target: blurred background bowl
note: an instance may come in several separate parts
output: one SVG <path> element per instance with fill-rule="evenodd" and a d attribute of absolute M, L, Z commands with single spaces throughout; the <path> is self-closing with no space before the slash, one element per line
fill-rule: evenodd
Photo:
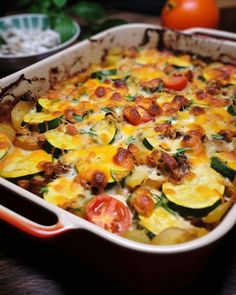
<path fill-rule="evenodd" d="M 10 73 L 21 69 L 32 64 L 49 56 L 73 44 L 77 40 L 80 33 L 80 27 L 77 22 L 73 21 L 74 29 L 74 34 L 68 39 L 42 53 L 30 54 L 23 54 L 19 56 L 9 55 L 0 55 L 0 71 Z M 0 17 L 0 35 L 12 29 L 21 29 L 27 32 L 29 30 L 45 30 L 50 29 L 54 30 L 50 26 L 50 22 L 48 16 L 43 14 L 21 14 L 17 15 L 12 15 L 4 17 Z"/>

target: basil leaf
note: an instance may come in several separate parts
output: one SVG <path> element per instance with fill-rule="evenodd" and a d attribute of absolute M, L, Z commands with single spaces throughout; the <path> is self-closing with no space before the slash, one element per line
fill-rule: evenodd
<path fill-rule="evenodd" d="M 42 187 L 39 192 L 42 194 L 47 193 L 48 193 L 49 190 L 48 187 Z"/>
<path fill-rule="evenodd" d="M 79 115 L 75 115 L 73 116 L 76 121 L 81 122 L 83 121 L 83 116 Z"/>
<path fill-rule="evenodd" d="M 105 107 L 103 107 L 100 109 L 106 113 L 109 113 L 114 112 L 111 108 Z"/>
<path fill-rule="evenodd" d="M 62 43 L 63 43 L 69 39 L 75 34 L 76 30 L 73 21 L 70 17 L 63 15 L 59 15 L 55 16 L 51 16 L 49 20 L 50 20 L 50 25 L 52 29 L 60 34 L 60 38 Z"/>
<path fill-rule="evenodd" d="M 79 16 L 88 21 L 94 22 L 93 21 L 102 19 L 103 18 L 106 16 L 106 12 L 105 11 L 101 5 L 97 3 L 86 1 L 80 1 L 80 2 L 74 5 L 71 9 L 72 13 L 73 13 Z"/>
<path fill-rule="evenodd" d="M 211 135 L 213 139 L 221 140 L 224 139 L 224 136 L 223 136 L 219 134 L 213 134 Z"/>
<path fill-rule="evenodd" d="M 180 155 L 182 155 L 185 151 L 190 150 L 192 149 L 189 147 L 184 147 L 182 148 L 177 148 L 177 153 L 175 154 Z"/>

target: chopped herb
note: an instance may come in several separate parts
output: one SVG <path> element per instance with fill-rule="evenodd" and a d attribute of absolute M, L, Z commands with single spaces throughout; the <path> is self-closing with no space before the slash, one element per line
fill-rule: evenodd
<path fill-rule="evenodd" d="M 136 96 L 133 96 L 130 95 L 126 96 L 127 100 L 130 101 L 135 101 L 136 100 Z"/>
<path fill-rule="evenodd" d="M 206 80 L 204 76 L 200 75 L 196 78 L 198 78 L 198 80 L 205 82 L 206 82 Z"/>
<path fill-rule="evenodd" d="M 142 48 L 141 47 L 137 47 L 135 48 L 137 52 L 141 52 L 142 50 Z"/>
<path fill-rule="evenodd" d="M 110 113 L 115 111 L 108 107 L 103 107 L 100 109 L 106 113 Z"/>
<path fill-rule="evenodd" d="M 131 144 L 135 142 L 136 138 L 133 136 L 129 136 L 127 140 L 127 144 Z"/>
<path fill-rule="evenodd" d="M 73 116 L 76 121 L 81 122 L 83 121 L 83 116 L 79 115 L 75 115 Z"/>
<path fill-rule="evenodd" d="M 166 123 L 172 123 L 173 121 L 177 121 L 177 117 L 172 117 L 164 121 Z"/>
<path fill-rule="evenodd" d="M 215 139 L 220 140 L 224 139 L 224 136 L 223 136 L 219 134 L 211 134 L 212 138 Z"/>
<path fill-rule="evenodd" d="M 39 192 L 42 194 L 45 194 L 49 192 L 49 191 L 48 187 L 42 187 Z"/>
<path fill-rule="evenodd" d="M 155 205 L 155 208 L 161 207 L 163 208 L 170 213 L 175 215 L 176 214 L 174 210 L 173 212 L 173 210 L 169 208 L 169 202 L 165 195 L 162 192 L 161 196 L 159 196 L 155 194 L 152 195 L 156 198 L 157 201 Z"/>
<path fill-rule="evenodd" d="M 189 147 L 184 147 L 182 148 L 177 148 L 177 153 L 175 154 L 179 155 L 183 155 L 184 152 L 188 150 L 189 150 L 193 149 Z"/>
<path fill-rule="evenodd" d="M 156 235 L 150 231 L 148 230 L 145 231 L 145 232 L 148 237 L 148 238 L 152 240 Z"/>
<path fill-rule="evenodd" d="M 97 136 L 96 132 L 92 130 L 87 131 L 83 129 L 80 129 L 79 133 L 80 131 L 80 134 L 87 134 L 91 136 Z"/>
<path fill-rule="evenodd" d="M 109 76 L 116 75 L 117 73 L 117 69 L 109 69 L 111 70 L 106 70 L 94 72 L 91 74 L 91 78 L 96 78 L 94 79 L 102 80 L 107 77 Z"/>

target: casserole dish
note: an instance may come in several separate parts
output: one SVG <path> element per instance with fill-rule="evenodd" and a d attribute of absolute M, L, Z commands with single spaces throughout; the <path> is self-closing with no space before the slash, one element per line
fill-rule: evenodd
<path fill-rule="evenodd" d="M 135 284 L 135 278 L 143 279 L 144 283 L 139 287 L 146 291 L 150 289 L 166 290 L 166 280 L 173 283 L 171 287 L 186 283 L 200 267 L 202 260 L 208 256 L 208 252 L 213 243 L 222 237 L 235 224 L 235 206 L 232 207 L 220 225 L 207 235 L 191 242 L 172 246 L 157 246 L 137 243 L 112 234 L 96 226 L 46 202 L 32 194 L 2 178 L 0 183 L 6 188 L 21 195 L 39 205 L 55 213 L 58 219 L 57 223 L 51 226 L 44 226 L 34 222 L 6 208 L 1 206 L 0 218 L 4 221 L 33 236 L 41 238 L 55 237 L 64 232 L 80 229 L 78 236 L 81 240 L 80 246 L 86 250 L 87 239 L 94 239 L 93 233 L 103 239 L 97 238 L 97 244 L 103 244 L 102 248 L 107 250 L 105 256 L 109 253 L 111 248 L 116 252 L 116 256 L 111 255 L 116 262 L 116 275 L 123 281 L 127 281 L 127 274 L 129 274 L 128 282 L 130 285 Z M 134 46 L 153 46 L 188 52 L 228 63 L 235 63 L 233 36 L 224 35 L 225 40 L 228 36 L 230 41 L 194 37 L 187 33 L 179 33 L 165 30 L 159 27 L 139 24 L 118 27 L 100 34 L 92 38 L 47 59 L 20 72 L 14 74 L 2 80 L 0 85 L 2 101 L 17 97 L 24 98 L 30 97 L 34 98 L 44 94 L 52 84 L 60 80 L 67 75 L 71 75 L 85 68 L 91 63 L 97 63 L 104 57 L 104 50 L 113 46 L 123 46 L 127 48 Z M 126 262 L 119 260 L 118 255 L 127 255 Z M 148 273 L 144 274 L 142 268 L 143 263 L 148 266 Z M 98 261 L 103 257 L 98 257 L 92 254 L 94 261 Z M 123 273 L 122 265 L 126 268 L 126 274 Z M 217 33 L 213 31 L 211 34 L 213 38 Z M 159 278 L 157 287 L 156 282 L 157 276 Z M 163 266 L 156 269 L 157 264 Z M 103 269 L 109 271 L 107 265 Z"/>

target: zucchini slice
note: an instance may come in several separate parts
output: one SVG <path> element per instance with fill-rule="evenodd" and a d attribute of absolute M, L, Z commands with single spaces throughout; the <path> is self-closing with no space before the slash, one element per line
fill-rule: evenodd
<path fill-rule="evenodd" d="M 201 209 L 205 209 L 214 205 L 220 201 L 224 191 L 223 178 L 217 172 L 207 165 L 196 165 L 192 170 L 193 174 L 189 178 L 185 178 L 183 183 L 176 185 L 169 182 L 163 183 L 162 190 L 168 200 L 174 204 L 181 207 L 198 210 Z M 190 214 L 195 213 L 192 209 Z M 198 213 L 198 211 L 195 212 Z"/>
<path fill-rule="evenodd" d="M 27 125 L 31 131 L 37 131 L 42 133 L 48 130 L 54 129 L 59 126 L 62 122 L 62 116 L 61 112 L 57 112 L 50 114 L 51 113 L 35 112 L 30 112 L 24 116 L 22 124 L 25 125 Z"/>
<path fill-rule="evenodd" d="M 232 115 L 232 116 L 236 116 L 236 109 L 233 105 L 229 105 L 227 109 L 228 113 Z"/>
<path fill-rule="evenodd" d="M 153 137 L 145 137 L 142 142 L 145 147 L 150 150 L 157 149 L 159 149 L 171 152 L 176 152 L 177 149 L 181 147 L 181 139 L 164 139 L 160 138 L 157 136 Z"/>
<path fill-rule="evenodd" d="M 122 174 L 124 178 L 126 176 L 131 172 L 128 169 L 114 163 L 113 158 L 117 152 L 117 147 L 110 145 L 95 145 L 90 147 L 79 150 L 71 151 L 67 153 L 64 157 L 64 162 L 67 164 L 74 164 L 79 174 L 82 178 L 88 182 L 91 182 L 95 171 L 99 171 L 103 172 L 106 176 L 109 183 L 115 182 L 114 175 L 114 170 L 117 176 L 119 171 L 119 181 L 121 180 L 120 178 Z M 111 175 L 113 171 L 113 176 Z"/>
<path fill-rule="evenodd" d="M 191 227 L 190 223 L 184 220 L 181 216 L 172 214 L 164 208 L 163 207 L 159 207 L 154 210 L 154 211 L 151 216 L 147 217 L 141 215 L 139 216 L 140 222 L 141 225 L 150 231 L 154 234 L 157 235 L 163 231 L 164 230 L 171 227 L 186 228 L 191 228 Z"/>
<path fill-rule="evenodd" d="M 211 158 L 211 167 L 225 177 L 229 178 L 232 182 L 234 180 L 236 173 L 236 156 L 235 152 L 222 152 L 217 154 L 217 156 Z"/>
<path fill-rule="evenodd" d="M 81 185 L 77 183 L 72 179 L 67 178 L 63 176 L 61 176 L 54 180 L 48 184 L 43 195 L 43 198 L 47 201 L 63 208 L 73 207 L 73 204 L 81 197 L 83 197 L 84 193 L 84 189 Z"/>
<path fill-rule="evenodd" d="M 54 129 L 47 132 L 45 134 L 47 140 L 53 147 L 58 148 L 62 150 L 72 150 L 84 148 L 86 147 L 86 143 L 84 139 L 83 135 L 79 134 L 72 136 L 63 132 Z"/>
<path fill-rule="evenodd" d="M 96 133 L 96 136 L 94 136 L 93 140 L 99 144 L 103 144 L 106 145 L 112 143 L 114 140 L 116 133 L 116 128 L 114 124 L 114 123 L 104 119 L 96 123 L 96 124 L 90 129 Z"/>
<path fill-rule="evenodd" d="M 60 112 L 64 112 L 70 105 L 74 105 L 67 100 L 55 99 L 54 100 L 46 98 L 41 98 L 37 100 L 36 106 L 37 112 L 41 112 L 43 110 L 41 109 L 46 110 L 52 113 L 57 111 L 60 110 Z"/>
<path fill-rule="evenodd" d="M 9 149 L 12 145 L 11 141 L 10 140 L 5 134 L 1 133 L 0 134 L 0 159 L 7 153 Z"/>
<path fill-rule="evenodd" d="M 18 148 L 15 148 L 10 152 L 3 157 L 0 162 L 0 176 L 7 178 L 14 178 L 33 174 L 37 173 L 42 171 L 42 170 L 38 164 L 41 162 L 50 162 L 52 161 L 52 157 L 44 151 L 43 150 L 27 151 L 27 152 Z"/>

